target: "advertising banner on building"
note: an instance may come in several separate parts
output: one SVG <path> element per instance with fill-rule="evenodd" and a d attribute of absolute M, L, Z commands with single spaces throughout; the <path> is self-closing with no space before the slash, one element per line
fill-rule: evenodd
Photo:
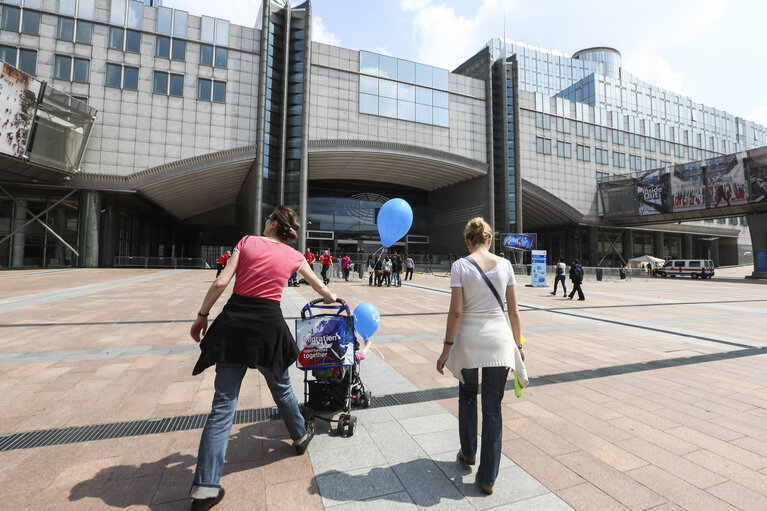
<path fill-rule="evenodd" d="M 750 196 L 749 201 L 753 203 L 762 202 L 767 202 L 767 147 L 762 147 L 747 152 L 750 190 Z"/>
<path fill-rule="evenodd" d="M 744 161 L 744 154 L 739 153 L 705 160 L 706 176 L 708 191 L 709 208 L 713 208 L 744 204 L 748 201 Z"/>
<path fill-rule="evenodd" d="M 545 250 L 532 250 L 531 255 L 532 255 L 531 278 L 532 282 L 531 283 L 533 287 L 546 287 L 546 266 L 547 254 Z"/>
<path fill-rule="evenodd" d="M 3 62 L 0 77 L 0 152 L 19 158 L 25 155 L 36 107 L 38 94 L 40 90 L 40 82 L 19 70 Z"/>
<path fill-rule="evenodd" d="M 502 234 L 502 247 L 506 250 L 514 250 L 527 251 L 532 249 L 536 236 L 535 234 Z"/>
<path fill-rule="evenodd" d="M 295 337 L 299 352 L 297 367 L 301 369 L 315 369 L 342 366 L 350 366 L 355 363 L 354 352 L 354 325 L 352 316 L 320 316 L 308 319 L 296 321 Z"/>
<path fill-rule="evenodd" d="M 691 162 L 691 163 L 675 165 L 672 172 L 671 177 L 672 208 L 674 212 L 690 210 L 705 209 L 706 205 L 705 196 L 705 191 L 704 174 L 702 162 Z"/>
<path fill-rule="evenodd" d="M 666 169 L 656 169 L 636 174 L 636 188 L 638 209 L 639 215 L 651 215 L 669 213 L 671 212 L 669 201 L 670 191 L 669 183 L 670 179 L 670 172 Z"/>

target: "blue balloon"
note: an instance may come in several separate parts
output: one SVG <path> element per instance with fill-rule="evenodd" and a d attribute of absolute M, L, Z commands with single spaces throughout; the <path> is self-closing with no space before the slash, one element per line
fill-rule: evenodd
<path fill-rule="evenodd" d="M 374 334 L 378 327 L 380 322 L 380 314 L 377 308 L 371 302 L 362 302 L 353 311 L 355 331 L 361 335 L 363 339 L 369 339 Z"/>
<path fill-rule="evenodd" d="M 403 199 L 396 198 L 388 201 L 383 205 L 379 211 L 377 221 L 377 225 L 381 240 L 383 246 L 388 248 L 404 236 L 409 230 L 412 224 L 413 218 L 413 213 L 409 204 Z"/>

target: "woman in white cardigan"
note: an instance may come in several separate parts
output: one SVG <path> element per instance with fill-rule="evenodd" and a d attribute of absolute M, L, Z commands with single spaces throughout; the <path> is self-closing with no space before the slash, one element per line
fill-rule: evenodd
<path fill-rule="evenodd" d="M 479 368 L 482 367 L 482 446 L 476 480 L 485 494 L 491 494 L 498 474 L 502 444 L 502 424 L 501 405 L 509 369 L 514 369 L 523 387 L 528 383 L 523 361 L 524 355 L 520 342 L 521 326 L 516 294 L 514 273 L 510 262 L 489 252 L 493 236 L 492 228 L 484 219 L 478 217 L 469 221 L 465 229 L 465 239 L 470 255 L 454 262 L 451 268 L 451 297 L 443 349 L 435 367 L 442 375 L 446 366 L 459 381 L 459 432 L 461 448 L 458 454 L 459 459 L 467 465 L 475 465 L 477 446 L 477 401 Z M 511 328 L 507 322 L 501 303 L 501 296 L 505 297 Z"/>

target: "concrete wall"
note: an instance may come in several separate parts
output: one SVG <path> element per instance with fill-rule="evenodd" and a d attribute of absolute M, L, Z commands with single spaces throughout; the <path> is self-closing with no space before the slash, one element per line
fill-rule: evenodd
<path fill-rule="evenodd" d="M 99 111 L 83 160 L 82 171 L 115 175 L 126 175 L 179 159 L 256 143 L 255 129 L 259 41 L 259 30 L 230 24 L 227 68 L 216 68 L 199 64 L 201 17 L 188 15 L 186 58 L 184 62 L 155 57 L 157 8 L 144 6 L 143 12 L 141 54 L 108 49 L 109 0 L 97 0 L 91 46 L 56 40 L 58 17 L 56 0 L 44 0 L 39 37 L 0 30 L 0 43 L 37 50 L 37 78 L 68 94 L 87 98 L 89 104 Z M 89 84 L 53 79 L 55 54 L 69 55 L 90 60 Z M 139 68 L 139 82 L 137 91 L 105 86 L 107 62 Z M 184 75 L 183 98 L 153 93 L 153 75 L 155 70 Z M 197 78 L 207 78 L 226 82 L 226 103 L 216 103 L 197 99 Z"/>
<path fill-rule="evenodd" d="M 483 162 L 487 162 L 486 142 L 485 85 L 482 81 L 455 74 L 449 74 L 450 104 L 450 124 L 449 128 L 359 113 L 359 52 L 315 42 L 312 46 L 309 140 L 370 140 L 415 145 L 448 152 Z"/>
<path fill-rule="evenodd" d="M 461 256 L 467 253 L 463 235 L 464 229 L 467 221 L 476 216 L 488 217 L 487 184 L 487 177 L 480 177 L 443 188 L 429 193 L 429 223 L 430 249 L 432 253 L 445 254 L 452 252 Z"/>

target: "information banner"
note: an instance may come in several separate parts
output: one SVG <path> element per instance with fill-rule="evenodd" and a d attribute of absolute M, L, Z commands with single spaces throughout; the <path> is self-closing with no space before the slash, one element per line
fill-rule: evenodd
<path fill-rule="evenodd" d="M 706 207 L 704 177 L 702 162 L 692 162 L 685 164 L 681 164 L 674 166 L 671 179 L 672 207 L 674 212 L 681 211 L 703 209 Z"/>
<path fill-rule="evenodd" d="M 321 316 L 303 320 L 296 320 L 295 337 L 299 352 L 299 356 L 296 364 L 299 369 L 316 369 L 341 366 L 350 366 L 355 363 L 354 352 L 354 344 L 355 340 L 353 318 L 352 316 Z"/>
<path fill-rule="evenodd" d="M 547 252 L 544 250 L 531 250 L 532 260 L 531 271 L 532 287 L 547 287 L 546 278 L 547 267 L 546 269 Z"/>
<path fill-rule="evenodd" d="M 536 236 L 535 234 L 524 234 L 519 233 L 515 234 L 502 234 L 502 247 L 506 250 L 514 250 L 527 251 L 532 249 Z"/>
<path fill-rule="evenodd" d="M 760 203 L 767 202 L 767 147 L 762 147 L 747 152 L 750 190 L 750 202 L 755 203 Z"/>
<path fill-rule="evenodd" d="M 0 77 L 0 152 L 19 158 L 24 156 L 28 142 L 37 103 L 37 99 L 40 89 L 40 82 L 21 71 L 5 63 L 0 63 L 2 70 Z"/>
<path fill-rule="evenodd" d="M 744 157 L 743 153 L 738 153 L 705 160 L 709 207 L 712 208 L 744 204 L 748 201 L 744 162 Z"/>
<path fill-rule="evenodd" d="M 638 174 L 636 179 L 637 202 L 639 215 L 651 215 L 669 213 L 671 212 L 669 201 L 669 186 L 670 174 L 667 169 L 655 169 Z"/>

